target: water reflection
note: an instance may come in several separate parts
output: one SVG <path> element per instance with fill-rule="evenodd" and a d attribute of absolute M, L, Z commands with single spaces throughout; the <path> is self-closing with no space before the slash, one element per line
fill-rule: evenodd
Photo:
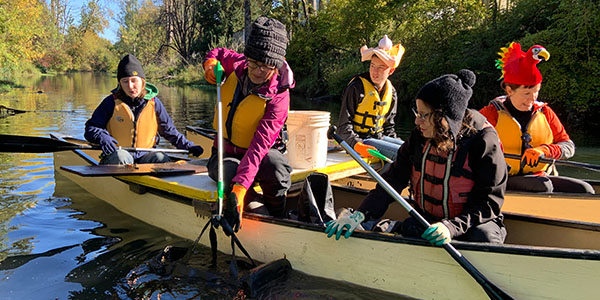
<path fill-rule="evenodd" d="M 54 171 L 53 154 L 0 153 L 0 298 L 5 299 L 68 299 L 142 298 L 159 299 L 201 298 L 220 299 L 245 298 L 244 293 L 240 294 L 239 282 L 229 274 L 229 256 L 219 254 L 217 268 L 211 269 L 207 267 L 210 257 L 210 249 L 198 247 L 187 266 L 195 270 L 191 277 L 189 273 L 167 274 L 148 268 L 153 259 L 168 245 L 191 247 L 191 241 L 182 239 L 123 214 Z M 15 89 L 3 95 L 0 105 L 28 112 L 0 118 L 0 134 L 43 136 L 56 132 L 82 138 L 85 123 L 99 103 L 116 85 L 116 78 L 105 74 L 78 73 L 65 75 L 21 79 L 22 89 Z M 397 296 L 353 286 L 344 283 L 314 278 L 293 271 L 291 279 L 265 292 L 258 298 L 285 299 L 305 298 L 309 299 L 392 298 Z M 188 125 L 211 126 L 215 94 L 214 89 L 172 88 L 158 84 L 160 98 L 181 131 Z M 292 108 L 324 109 L 299 100 L 293 100 Z M 331 103 L 332 110 L 339 110 L 339 104 Z"/>

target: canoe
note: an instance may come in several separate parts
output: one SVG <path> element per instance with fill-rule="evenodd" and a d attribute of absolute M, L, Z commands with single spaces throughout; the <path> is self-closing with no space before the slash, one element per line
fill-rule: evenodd
<path fill-rule="evenodd" d="M 293 268 L 306 274 L 344 281 L 401 295 L 425 299 L 485 299 L 486 295 L 478 284 L 442 248 L 431 246 L 423 240 L 382 233 L 356 231 L 350 239 L 327 239 L 322 226 L 286 219 L 281 219 L 250 213 L 244 213 L 243 228 L 238 234 L 239 239 L 255 260 L 266 262 L 285 257 L 291 262 Z M 546 219 L 531 216 L 507 214 L 506 223 L 510 242 L 503 245 L 462 242 L 452 242 L 472 264 L 491 281 L 516 299 L 588 299 L 600 294 L 600 223 Z M 216 185 L 205 172 L 161 177 L 142 175 L 83 177 L 62 169 L 63 165 L 94 165 L 99 154 L 98 150 L 75 150 L 55 153 L 55 169 L 93 195 L 129 215 L 181 237 L 194 240 L 211 216 L 216 196 Z M 320 171 L 331 172 L 334 181 L 339 176 L 354 176 L 360 172 L 352 167 L 349 162 L 337 157 L 338 153 L 330 153 L 331 164 Z M 346 189 L 334 189 L 336 208 L 357 207 L 364 194 Z M 220 252 L 231 254 L 229 238 L 220 232 L 217 236 Z M 399 206 L 392 206 L 387 217 L 401 218 L 406 215 Z M 210 241 L 206 235 L 198 242 L 208 246 Z M 295 170 L 295 174 L 306 174 L 313 170 Z M 287 209 L 294 209 L 294 201 L 290 198 Z"/>
<path fill-rule="evenodd" d="M 600 223 L 600 188 L 600 181 L 586 180 L 592 185 L 596 191 L 596 195 L 591 195 L 571 193 L 535 193 L 508 191 L 505 196 L 505 201 L 502 208 L 504 212 L 516 215 L 527 216 L 531 215 L 541 218 L 552 220 L 569 220 L 587 223 Z M 376 187 L 376 182 L 365 173 L 355 175 L 343 177 L 337 180 L 332 179 L 332 185 L 360 193 L 365 193 Z M 187 137 L 196 143 L 212 145 L 212 139 L 211 130 L 193 126 L 187 126 Z M 404 196 L 408 196 L 408 190 L 406 189 L 400 193 Z"/>

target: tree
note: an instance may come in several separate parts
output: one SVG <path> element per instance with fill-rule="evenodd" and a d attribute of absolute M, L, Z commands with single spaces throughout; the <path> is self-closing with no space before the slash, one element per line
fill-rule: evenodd
<path fill-rule="evenodd" d="M 43 55 L 43 48 L 40 42 L 41 37 L 45 34 L 44 29 L 41 23 L 36 21 L 42 19 L 43 7 L 39 1 L 35 0 L 0 0 L 0 69 L 2 74 L 8 74 L 18 71 L 24 64 L 30 64 Z"/>
<path fill-rule="evenodd" d="M 162 15 L 163 22 L 166 26 L 168 39 L 169 44 L 165 45 L 174 49 L 187 64 L 192 55 L 192 47 L 196 41 L 200 38 L 201 31 L 197 20 L 198 9 L 202 1 L 198 0 L 164 0 Z"/>
<path fill-rule="evenodd" d="M 103 32 L 104 28 L 108 27 L 108 22 L 105 16 L 110 16 L 111 12 L 109 12 L 100 5 L 100 0 L 92 0 L 81 7 L 81 21 L 79 25 L 69 27 L 65 45 L 67 52 L 72 58 L 72 68 L 76 70 L 88 71 L 95 70 L 107 70 L 111 66 L 104 64 L 106 53 L 102 54 L 107 46 L 107 41 L 100 38 L 99 34 Z"/>
<path fill-rule="evenodd" d="M 160 21 L 160 8 L 154 5 L 152 1 L 146 0 L 140 5 L 137 0 L 127 0 L 123 2 L 122 13 L 120 16 L 119 41 L 115 46 L 120 56 L 129 53 L 133 54 L 145 63 L 153 61 L 159 53 L 160 46 L 164 44 L 165 38 L 164 31 L 166 30 Z"/>

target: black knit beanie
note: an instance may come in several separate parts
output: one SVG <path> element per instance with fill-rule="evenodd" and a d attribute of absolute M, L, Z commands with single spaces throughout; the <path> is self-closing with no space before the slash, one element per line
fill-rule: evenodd
<path fill-rule="evenodd" d="M 472 88 L 476 81 L 476 76 L 471 70 L 463 69 L 455 74 L 450 74 L 439 77 L 429 82 L 422 87 L 417 94 L 416 98 L 422 100 L 428 104 L 434 109 L 441 109 L 444 113 L 455 141 L 462 124 L 462 120 L 473 92 Z"/>
<path fill-rule="evenodd" d="M 288 41 L 285 25 L 275 19 L 264 17 L 259 17 L 252 25 L 251 32 L 244 50 L 244 55 L 247 57 L 268 65 L 272 65 L 279 68 L 283 65 L 283 61 L 286 54 L 286 50 Z"/>
<path fill-rule="evenodd" d="M 117 74 L 117 79 L 120 80 L 121 78 L 133 76 L 138 76 L 145 79 L 145 75 L 142 66 L 140 62 L 134 55 L 128 54 L 122 58 L 118 65 Z"/>

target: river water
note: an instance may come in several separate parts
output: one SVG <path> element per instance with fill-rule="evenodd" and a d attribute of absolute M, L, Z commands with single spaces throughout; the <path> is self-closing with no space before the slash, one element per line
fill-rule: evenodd
<path fill-rule="evenodd" d="M 242 299 L 249 298 L 240 291 L 239 283 L 228 271 L 228 256 L 220 254 L 218 268 L 209 268 L 210 249 L 200 247 L 187 266 L 196 268 L 194 272 L 165 275 L 151 267 L 155 257 L 168 245 L 191 248 L 192 241 L 182 239 L 124 214 L 88 193 L 69 180 L 54 172 L 53 154 L 0 153 L 0 299 Z M 83 138 L 84 124 L 98 104 L 116 85 L 116 78 L 104 74 L 76 73 L 63 75 L 24 79 L 20 82 L 24 87 L 2 95 L 0 105 L 30 112 L 0 118 L 0 134 L 46 136 L 50 133 L 59 133 Z M 290 278 L 262 292 L 257 298 L 278 299 L 403 299 L 398 296 L 351 285 L 347 283 L 312 277 L 293 271 Z M 210 126 L 216 93 L 214 89 L 174 88 L 158 85 L 160 98 L 175 121 L 177 128 L 183 131 L 186 125 Z M 329 103 L 311 103 L 293 98 L 292 109 L 309 108 L 332 111 L 332 117 L 336 122 L 339 104 Z M 403 133 L 409 131 L 411 118 L 404 127 Z"/>

